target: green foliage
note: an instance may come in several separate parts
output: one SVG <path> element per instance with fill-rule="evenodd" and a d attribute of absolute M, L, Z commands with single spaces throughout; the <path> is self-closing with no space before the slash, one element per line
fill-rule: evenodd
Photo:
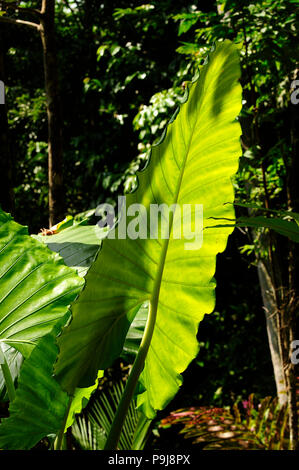
<path fill-rule="evenodd" d="M 169 89 L 159 92 L 152 96 L 149 102 L 149 105 L 142 105 L 139 110 L 133 121 L 134 130 L 139 130 L 139 138 L 145 148 L 147 148 L 155 137 L 157 141 L 161 133 L 165 127 L 169 119 L 169 113 L 179 104 L 182 93 L 182 90 Z"/>
<path fill-rule="evenodd" d="M 241 227 L 251 227 L 255 229 L 265 228 L 273 230 L 295 242 L 299 243 L 299 214 L 291 211 L 277 210 L 264 208 L 257 205 L 245 203 L 235 203 L 236 206 L 244 207 L 254 211 L 266 212 L 271 217 L 252 215 L 249 217 L 240 217 L 232 221 L 234 223 L 226 223 L 224 222 L 218 225 L 218 227 L 234 226 Z M 285 219 L 294 219 L 294 222 Z"/>
<path fill-rule="evenodd" d="M 10 449 L 30 449 L 41 439 L 50 434 L 56 434 L 63 427 L 70 427 L 76 415 L 87 403 L 98 382 L 87 389 L 75 390 L 69 407 L 69 398 L 52 376 L 52 370 L 57 355 L 56 336 L 69 317 L 68 307 L 83 286 L 82 277 L 94 259 L 100 243 L 99 234 L 95 235 L 95 225 L 85 225 L 85 220 L 77 223 L 65 229 L 66 223 L 60 223 L 61 232 L 56 235 L 30 237 L 26 228 L 14 222 L 9 215 L 1 211 L 1 263 L 2 321 L 3 325 L 1 342 L 5 342 L 3 350 L 14 381 L 18 380 L 16 398 L 9 406 L 10 417 L 0 424 L 0 447 Z M 59 251 L 73 269 L 66 266 L 60 255 L 52 252 Z M 1 390 L 5 397 L 5 383 L 1 375 Z M 14 348 L 22 352 L 26 359 L 24 365 L 20 354 Z M 50 251 L 39 239 L 44 240 L 53 251 Z M 75 272 L 80 271 L 80 278 Z M 102 375 L 100 370 L 98 377 Z"/>
<path fill-rule="evenodd" d="M 283 188 L 287 171 L 291 160 L 291 142 L 290 129 L 285 129 L 285 121 L 289 121 L 290 83 L 297 67 L 298 45 L 295 34 L 298 27 L 298 17 L 293 2 L 264 0 L 256 2 L 228 0 L 220 3 L 218 13 L 201 11 L 201 7 L 191 7 L 191 11 L 178 14 L 172 18 L 179 22 L 179 35 L 184 41 L 178 51 L 197 63 L 202 61 L 208 47 L 216 40 L 228 38 L 242 45 L 241 55 L 243 94 L 242 126 L 244 130 L 244 158 L 236 180 L 237 195 L 245 200 L 264 201 L 265 196 L 264 191 L 262 164 L 267 175 L 267 187 L 270 200 L 282 207 Z M 250 186 L 247 181 L 255 181 Z"/>
<path fill-rule="evenodd" d="M 67 87 L 68 99 L 63 101 L 73 111 L 74 85 L 78 94 L 78 110 L 81 126 L 78 125 L 78 116 L 74 122 L 74 113 L 66 110 L 71 136 L 67 149 L 66 162 L 73 162 L 72 166 L 68 164 L 68 174 L 72 179 L 74 188 L 67 188 L 72 212 L 83 210 L 87 207 L 94 207 L 105 198 L 130 191 L 134 185 L 134 175 L 144 160 L 140 154 L 136 158 L 138 141 L 137 133 L 133 133 L 132 122 L 140 107 L 150 99 L 153 94 L 179 81 L 181 56 L 174 54 L 176 43 L 176 27 L 169 19 L 171 11 L 177 12 L 185 2 L 180 0 L 174 4 L 170 2 L 153 2 L 149 5 L 141 6 L 132 1 L 129 8 L 127 2 L 121 0 L 116 3 L 103 3 L 100 8 L 96 3 L 79 0 L 68 20 L 73 27 L 66 32 L 64 22 L 58 24 L 59 34 L 63 33 L 71 45 L 61 53 L 63 62 L 68 58 L 70 71 L 80 53 L 80 83 L 74 83 L 74 78 L 70 74 L 64 78 L 65 82 L 73 84 Z M 84 28 L 84 36 L 78 26 L 81 22 Z M 75 127 L 77 134 L 72 131 Z M 89 188 L 88 194 L 85 187 Z M 140 144 L 145 146 L 146 142 Z"/>
<path fill-rule="evenodd" d="M 242 118 L 246 129 L 252 127 L 253 120 L 260 128 L 258 142 L 244 142 L 248 153 L 254 156 L 250 161 L 245 157 L 235 185 L 244 199 L 253 198 L 258 202 L 264 200 L 261 162 L 265 162 L 270 198 L 282 206 L 283 189 L 286 171 L 285 166 L 290 154 L 290 135 L 284 124 L 290 96 L 290 84 L 296 68 L 298 54 L 296 5 L 289 0 L 249 2 L 229 1 L 218 3 L 218 13 L 214 6 L 196 5 L 186 1 L 156 1 L 143 5 L 133 2 L 129 5 L 121 0 L 112 4 L 104 4 L 99 9 L 97 3 L 80 0 L 70 10 L 62 2 L 57 4 L 57 24 L 64 123 L 65 181 L 72 181 L 72 185 L 65 185 L 68 213 L 75 213 L 95 206 L 106 197 L 131 190 L 134 185 L 134 175 L 144 160 L 135 156 L 146 152 L 151 138 L 149 131 L 158 127 L 167 117 L 162 104 L 165 95 L 165 105 L 173 95 L 180 94 L 181 83 L 192 76 L 193 64 L 202 63 L 207 52 L 215 40 L 228 38 L 243 45 L 241 53 L 242 77 L 244 96 Z M 19 35 L 13 30 L 10 34 L 10 25 L 3 25 L 8 49 L 7 68 L 8 74 L 7 85 L 9 121 L 16 160 L 15 182 L 17 203 L 17 219 L 28 223 L 28 208 L 32 207 L 29 224 L 33 232 L 46 225 L 47 190 L 46 125 L 45 100 L 39 43 L 25 27 Z M 134 136 L 131 124 L 134 117 L 142 114 L 142 109 L 146 113 L 144 124 Z M 157 94 L 162 94 L 157 105 L 148 102 Z M 244 181 L 255 180 L 250 189 L 244 187 Z M 118 142 L 122 141 L 123 152 L 120 156 Z M 156 114 L 147 115 L 148 108 Z M 36 72 L 32 80 L 32 68 Z"/>
<path fill-rule="evenodd" d="M 95 258 L 101 244 L 101 234 L 96 225 L 89 225 L 85 219 L 81 221 L 77 222 L 73 219 L 69 221 L 72 225 L 66 228 L 62 227 L 59 232 L 48 235 L 44 235 L 38 234 L 35 238 L 46 244 L 51 251 L 56 252 L 62 257 L 66 265 L 75 269 L 79 276 L 84 277 Z"/>
<path fill-rule="evenodd" d="M 48 196 L 48 191 L 45 183 L 48 177 L 47 170 L 47 154 L 46 119 L 45 94 L 42 89 L 33 90 L 32 94 L 29 92 L 25 92 L 21 86 L 16 86 L 7 88 L 8 103 L 11 99 L 14 106 L 9 106 L 8 113 L 8 121 L 11 139 L 14 141 L 12 148 L 14 155 L 14 190 L 17 203 L 17 219 L 24 223 L 28 223 L 28 216 L 23 216 L 28 214 L 28 207 L 40 207 L 41 211 L 32 211 L 30 218 L 30 229 L 33 225 L 37 231 L 40 227 L 40 212 L 44 210 L 47 206 Z M 16 50 L 11 48 L 10 53 L 15 52 L 11 57 L 13 59 Z"/>
<path fill-rule="evenodd" d="M 73 425 L 72 430 L 72 434 L 81 450 L 99 450 L 104 448 L 106 437 L 103 429 L 99 427 L 92 422 L 84 418 L 79 416 L 76 421 Z"/>
<path fill-rule="evenodd" d="M 261 228 L 265 228 L 273 230 L 282 235 L 287 237 L 291 240 L 298 243 L 299 241 L 299 232 L 298 223 L 292 222 L 277 218 L 271 218 L 260 216 L 252 217 L 240 217 L 232 223 L 221 223 L 213 227 L 219 227 L 217 228 L 226 227 L 251 227 L 257 229 Z"/>
<path fill-rule="evenodd" d="M 178 183 L 168 182 L 162 168 L 162 175 L 171 197 L 166 202 L 180 202 L 181 192 L 189 188 L 188 183 L 188 171 L 194 171 L 193 163 L 190 167 L 189 158 L 192 163 L 192 156 L 197 147 L 198 137 L 206 132 L 206 124 L 213 127 L 218 136 L 218 141 L 214 145 L 214 154 L 217 159 L 218 147 L 223 138 L 226 143 L 228 134 L 233 138 L 229 139 L 230 147 L 226 145 L 228 160 L 227 169 L 222 162 L 221 177 L 217 179 L 223 179 L 223 190 L 232 196 L 232 188 L 229 180 L 230 172 L 236 169 L 238 158 L 238 139 L 239 125 L 233 121 L 240 108 L 240 86 L 236 83 L 239 71 L 236 50 L 227 42 L 217 46 L 199 79 L 197 86 L 193 84 L 186 94 L 185 102 L 190 94 L 188 106 L 182 105 L 182 110 L 180 114 L 176 113 L 171 121 L 168 132 L 160 146 L 155 146 L 152 151 L 151 162 L 140 177 L 138 190 L 127 197 L 127 203 L 141 192 L 141 201 L 150 203 L 153 195 L 156 203 L 157 193 L 153 192 L 154 179 L 152 173 L 158 162 L 168 165 L 170 174 L 171 170 Z M 95 387 L 89 387 L 84 392 L 76 391 L 76 386 L 72 386 L 71 394 L 72 402 L 60 388 L 58 384 L 51 376 L 50 370 L 53 365 L 55 354 L 55 337 L 58 332 L 55 328 L 55 333 L 44 338 L 33 351 L 22 368 L 17 395 L 10 408 L 11 416 L 3 422 L 1 429 L 3 442 L 2 446 L 6 448 L 17 448 L 21 446 L 19 438 L 14 441 L 13 434 L 15 428 L 20 432 L 20 410 L 22 409 L 22 417 L 27 433 L 27 438 L 24 442 L 22 448 L 29 448 L 48 433 L 57 434 L 60 428 L 57 447 L 60 448 L 62 434 L 82 405 L 84 397 L 88 398 Z M 148 382 L 149 378 L 146 372 L 146 367 L 155 368 L 156 357 L 151 349 L 145 365 L 142 395 L 141 403 L 147 416 L 152 417 L 155 410 L 164 406 L 176 393 L 180 380 L 176 381 L 175 389 L 163 376 L 153 377 L 157 381 Z M 71 257 L 76 258 L 69 264 L 77 268 L 78 249 L 74 251 L 74 241 L 90 236 L 90 230 L 95 227 L 77 224 L 64 228 L 72 223 L 71 219 L 57 225 L 52 231 L 61 231 L 52 236 L 64 241 L 72 240 L 67 247 Z M 160 319 L 165 309 L 159 298 L 162 294 L 164 288 L 161 284 L 165 261 L 169 248 L 176 249 L 174 241 L 163 241 L 164 248 L 160 250 L 160 261 L 156 260 L 157 271 L 156 267 L 149 276 L 153 280 L 156 275 L 156 281 L 152 286 L 152 297 L 147 299 L 160 308 Z M 214 283 L 210 281 L 216 264 L 214 260 L 202 280 L 204 290 L 210 283 L 210 294 L 205 290 L 205 301 L 205 313 L 212 309 Z M 56 413 L 51 413 L 52 421 L 46 412 L 44 419 L 40 420 L 40 427 L 32 429 L 31 422 L 34 408 L 39 415 L 44 407 L 47 411 L 51 405 L 49 396 L 54 397 L 54 402 L 59 408 Z M 181 344 L 177 349 L 176 359 L 177 363 L 173 371 L 169 368 L 170 374 L 178 374 L 190 361 L 189 355 L 186 348 L 182 356 Z M 219 245 L 224 247 L 229 231 L 218 232 L 216 253 L 220 250 Z M 219 73 L 222 69 L 226 74 L 226 80 L 222 86 L 218 96 L 217 81 Z M 204 146 L 202 144 L 202 163 L 205 163 L 208 156 L 204 149 L 209 148 L 209 157 L 211 150 L 211 142 L 207 138 Z M 165 394 L 159 397 L 159 401 L 153 401 L 148 396 L 148 402 L 144 401 L 147 394 L 156 388 L 159 395 Z M 191 356 L 195 354 L 196 340 L 190 335 L 188 339 Z M 193 317 L 193 321 L 190 317 L 189 333 L 196 332 L 197 321 Z M 41 366 L 37 367 L 37 357 L 47 354 L 48 360 Z M 140 299 L 133 307 L 133 314 L 131 322 L 144 301 Z M 161 189 L 158 199 L 160 203 L 165 201 L 165 187 Z M 108 352 L 108 356 L 100 355 L 101 361 L 113 360 L 113 353 Z M 212 238 L 210 242 L 210 258 L 214 257 L 215 245 Z M 125 338 L 128 328 L 118 329 L 118 334 Z M 201 122 L 198 116 L 199 110 L 209 118 Z M 36 372 L 40 380 L 38 388 L 32 389 L 33 385 L 36 381 Z M 227 206 L 228 211 L 223 209 L 221 213 L 232 214 L 232 208 Z M 175 329 L 181 329 L 181 324 L 187 325 L 185 320 L 179 322 Z M 28 239 L 41 248 L 42 245 L 26 235 Z M 151 181 L 150 187 L 144 177 L 147 173 Z M 131 242 L 127 239 L 127 251 L 130 252 Z M 159 335 L 155 340 L 155 333 L 153 339 L 158 345 L 160 340 Z M 127 267 L 126 276 L 134 274 L 129 272 Z M 186 284 L 182 282 L 182 293 Z M 115 349 L 115 343 L 108 347 Z M 142 417 L 142 423 L 146 424 L 146 420 Z M 181 184 L 185 177 L 187 183 Z M 173 339 L 169 347 L 173 348 Z M 160 157 L 163 149 L 164 158 Z M 82 234 L 82 229 L 89 229 Z M 232 164 L 232 153 L 235 157 Z M 100 278 L 105 279 L 103 272 Z M 183 368 L 178 370 L 177 364 Z M 93 265 L 98 269 L 97 262 Z M 204 87 L 209 82 L 209 88 Z M 150 249 L 153 243 L 150 239 Z M 134 444 L 126 442 L 131 447 Z M 213 203 L 216 197 L 214 192 Z M 93 253 L 90 259 L 95 258 Z M 146 247 L 143 252 L 148 252 Z M 192 304 L 189 311 L 193 310 Z M 86 370 L 87 360 L 84 365 Z M 170 189 L 174 184 L 174 190 Z M 75 232 L 76 238 L 72 238 Z M 107 239 L 103 251 L 107 245 Z M 190 142 L 187 147 L 188 138 Z M 65 258 L 69 256 L 64 253 Z M 148 283 L 146 279 L 145 288 Z M 116 249 L 117 254 L 121 253 Z M 205 257 L 209 255 L 207 251 Z M 30 384 L 28 389 L 28 379 Z"/>

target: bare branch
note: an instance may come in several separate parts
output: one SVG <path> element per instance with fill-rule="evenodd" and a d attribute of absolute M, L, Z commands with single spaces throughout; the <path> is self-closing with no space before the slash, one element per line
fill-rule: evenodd
<path fill-rule="evenodd" d="M 34 28 L 34 29 L 39 30 L 40 28 L 40 24 L 23 20 L 10 18 L 8 17 L 0 16 L 0 22 L 5 23 L 7 23 L 17 25 L 22 25 Z"/>

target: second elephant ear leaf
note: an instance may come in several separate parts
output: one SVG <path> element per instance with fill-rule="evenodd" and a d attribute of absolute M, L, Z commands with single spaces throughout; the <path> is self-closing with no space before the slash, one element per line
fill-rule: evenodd
<path fill-rule="evenodd" d="M 88 224 L 84 221 L 77 223 L 72 219 L 71 224 L 65 228 L 61 227 L 59 232 L 54 234 L 45 236 L 40 234 L 33 237 L 46 244 L 51 251 L 56 252 L 62 257 L 66 265 L 75 269 L 79 276 L 84 277 L 95 258 L 101 244 L 101 238 L 98 229 L 96 232 L 96 226 Z"/>
<path fill-rule="evenodd" d="M 0 209 L 0 341 L 18 350 L 24 357 L 28 357 L 38 340 L 51 331 L 56 323 L 61 318 L 68 312 L 68 307 L 83 287 L 84 280 L 77 275 L 75 271 L 66 266 L 59 255 L 50 251 L 46 246 L 29 236 L 27 227 L 21 225 L 15 222 L 10 215 Z"/>
<path fill-rule="evenodd" d="M 145 302 L 157 302 L 157 313 L 154 331 L 140 380 L 138 405 L 147 417 L 152 418 L 157 410 L 163 409 L 175 395 L 182 382 L 181 374 L 198 353 L 197 331 L 199 323 L 206 314 L 213 311 L 215 303 L 215 283 L 213 279 L 217 254 L 225 249 L 232 227 L 204 228 L 213 225 L 212 217 L 234 219 L 234 207 L 225 203 L 234 201 L 234 193 L 231 179 L 237 171 L 241 149 L 239 140 L 241 132 L 240 125 L 236 120 L 241 108 L 240 68 L 238 50 L 229 40 L 217 44 L 200 72 L 199 78 L 191 83 L 179 111 L 170 122 L 161 142 L 153 147 L 149 163 L 143 171 L 138 173 L 138 189 L 126 197 L 120 222 L 116 227 L 115 239 L 109 238 L 104 240 L 100 254 L 88 272 L 85 287 L 72 308 L 72 321 L 59 338 L 60 353 L 56 367 L 56 373 L 63 387 L 70 392 L 77 386 L 84 387 L 91 385 L 94 381 L 98 370 L 108 368 L 121 353 L 128 330 L 137 312 Z M 177 212 L 185 205 L 191 207 L 192 230 L 194 230 L 194 212 L 197 204 L 203 206 L 203 233 L 202 246 L 186 239 L 173 237 Z M 147 220 L 152 205 L 160 206 L 175 207 L 175 213 L 169 212 L 170 237 L 160 236 L 156 238 L 150 237 L 150 226 Z M 143 219 L 143 238 L 137 236 L 136 220 L 132 219 L 134 212 L 141 204 L 147 216 Z M 184 216 L 181 220 L 181 234 L 187 233 L 188 221 Z M 123 223 L 132 236 L 123 238 Z M 125 208 L 132 208 L 125 218 Z"/>

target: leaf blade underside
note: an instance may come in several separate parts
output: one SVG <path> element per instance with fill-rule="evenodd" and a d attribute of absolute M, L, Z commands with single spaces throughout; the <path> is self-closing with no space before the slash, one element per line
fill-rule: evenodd
<path fill-rule="evenodd" d="M 129 239 L 119 239 L 120 223 L 116 228 L 116 239 L 106 239 L 97 260 L 86 275 L 86 287 L 72 307 L 73 318 L 69 327 L 65 329 L 59 340 L 60 354 L 55 370 L 64 388 L 70 391 L 77 385 L 85 387 L 91 384 L 99 369 L 105 369 L 120 355 L 128 329 L 141 305 L 155 298 L 158 302 L 157 318 L 151 343 L 140 380 L 143 391 L 138 398 L 138 404 L 146 416 L 152 418 L 156 410 L 163 409 L 176 393 L 182 381 L 181 374 L 198 352 L 197 334 L 198 324 L 206 313 L 212 312 L 215 304 L 215 283 L 213 279 L 217 254 L 225 249 L 228 236 L 232 231 L 231 227 L 205 229 L 202 247 L 197 251 L 185 249 L 187 241 L 183 239 Z M 239 124 L 235 119 L 241 108 L 240 66 L 237 50 L 228 40 L 218 44 L 201 71 L 199 78 L 188 90 L 188 98 L 169 125 L 161 143 L 153 147 L 149 164 L 138 176 L 139 185 L 136 191 L 126 196 L 126 208 L 133 204 L 142 204 L 149 214 L 151 204 L 180 204 L 203 204 L 203 215 L 204 227 L 213 225 L 209 217 L 234 218 L 234 208 L 228 202 L 233 202 L 234 196 L 231 177 L 236 173 L 241 152 L 239 137 L 241 133 Z M 170 226 L 173 232 L 175 216 L 170 216 Z"/>

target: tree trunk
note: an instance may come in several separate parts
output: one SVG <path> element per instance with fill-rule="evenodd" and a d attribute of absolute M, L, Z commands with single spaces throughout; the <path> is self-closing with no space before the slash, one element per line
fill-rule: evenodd
<path fill-rule="evenodd" d="M 272 362 L 277 393 L 280 405 L 286 404 L 288 400 L 287 392 L 287 388 L 279 346 L 277 323 L 277 314 L 278 314 L 276 301 L 272 281 L 266 265 L 263 260 L 259 260 L 257 268 L 262 298 L 264 306 L 266 321 L 266 326 L 271 357 Z"/>
<path fill-rule="evenodd" d="M 7 112 L 6 103 L 2 104 L 0 103 L 0 204 L 1 208 L 7 212 L 12 213 L 14 212 L 13 176 L 13 167 L 12 156 L 9 138 L 9 134 L 7 118 Z M 4 60 L 3 39 L 0 34 L 0 79 L 3 88 L 5 83 Z"/>
<path fill-rule="evenodd" d="M 289 410 L 290 412 L 289 419 L 291 450 L 299 450 L 298 433 L 298 418 L 296 380 L 296 366 L 291 361 L 291 345 L 293 341 L 297 339 L 296 335 L 297 329 L 296 321 L 298 317 L 299 303 L 299 245 L 289 241 L 288 252 L 289 263 L 288 278 L 288 305 L 286 311 L 287 343 L 289 353 L 287 359 L 287 363 L 285 368 L 289 391 Z M 299 171 L 299 164 L 298 160 L 299 150 L 299 141 L 298 132 L 299 120 L 298 105 L 291 103 L 289 104 L 290 128 L 290 141 L 291 145 L 290 164 L 286 164 L 287 178 L 288 209 L 299 213 L 299 189 L 297 180 Z M 294 79 L 298 81 L 299 75 L 299 69 L 294 70 Z"/>
<path fill-rule="evenodd" d="M 63 183 L 63 165 L 62 142 L 62 124 L 60 100 L 57 61 L 55 42 L 55 0 L 43 0 L 42 5 L 40 28 L 43 50 L 44 71 L 47 102 L 48 128 L 48 170 L 49 192 L 49 227 L 63 219 L 65 215 L 64 205 L 65 197 Z"/>

